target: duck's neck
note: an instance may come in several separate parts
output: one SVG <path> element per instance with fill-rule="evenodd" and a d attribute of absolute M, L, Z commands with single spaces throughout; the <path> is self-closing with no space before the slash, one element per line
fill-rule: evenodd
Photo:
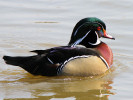
<path fill-rule="evenodd" d="M 96 47 L 96 48 L 104 59 L 105 59 L 109 66 L 110 68 L 113 63 L 113 54 L 111 49 L 108 45 L 103 42 Z"/>

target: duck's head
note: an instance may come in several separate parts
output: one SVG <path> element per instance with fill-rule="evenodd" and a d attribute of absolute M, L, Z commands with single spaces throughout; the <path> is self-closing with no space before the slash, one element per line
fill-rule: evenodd
<path fill-rule="evenodd" d="M 74 28 L 71 36 L 71 39 L 68 45 L 73 46 L 80 44 L 81 45 L 88 47 L 94 47 L 100 44 L 101 42 L 102 41 L 98 38 L 105 37 L 103 38 L 116 39 L 110 35 L 106 33 L 106 27 L 105 23 L 101 20 L 97 18 L 93 17 L 87 17 L 89 18 L 85 18 L 79 21 Z"/>

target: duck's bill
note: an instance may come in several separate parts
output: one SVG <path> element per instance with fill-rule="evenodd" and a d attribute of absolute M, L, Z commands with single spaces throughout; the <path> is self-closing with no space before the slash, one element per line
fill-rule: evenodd
<path fill-rule="evenodd" d="M 111 39 L 115 40 L 116 39 L 112 36 L 106 33 L 106 32 L 103 28 L 103 36 L 102 37 Z"/>
<path fill-rule="evenodd" d="M 107 38 L 115 40 L 115 38 L 108 34 L 103 37 L 106 38 Z"/>

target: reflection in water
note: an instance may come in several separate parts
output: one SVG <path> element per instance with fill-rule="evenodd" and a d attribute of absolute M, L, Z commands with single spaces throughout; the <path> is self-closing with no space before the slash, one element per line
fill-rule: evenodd
<path fill-rule="evenodd" d="M 15 99 L 19 98 L 20 100 L 27 99 L 31 99 L 33 100 L 38 98 L 40 100 L 60 100 L 61 98 L 64 100 L 65 100 L 64 97 L 67 100 L 84 100 L 88 99 L 93 100 L 97 100 L 101 99 L 108 100 L 108 96 L 115 94 L 110 90 L 112 89 L 111 85 L 113 82 L 111 77 L 110 79 L 110 74 L 106 75 L 106 76 L 90 78 L 91 77 L 71 77 L 63 76 L 57 77 L 59 76 L 53 77 L 34 76 L 33 76 L 27 73 L 23 74 L 20 75 L 21 76 L 21 78 L 12 73 L 12 75 L 10 75 L 10 79 L 7 79 L 7 81 L 1 81 L 0 85 L 1 89 L 0 96 L 5 98 L 6 99 Z M 16 77 L 17 80 L 9 80 L 12 79 Z M 5 93 L 1 92 L 4 91 L 5 91 Z M 19 75 L 19 74 L 17 72 L 17 75 Z M 5 85 L 2 85 L 3 84 Z"/>

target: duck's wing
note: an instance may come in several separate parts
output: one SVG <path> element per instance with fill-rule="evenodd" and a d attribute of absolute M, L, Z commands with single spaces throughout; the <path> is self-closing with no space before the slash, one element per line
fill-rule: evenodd
<path fill-rule="evenodd" d="M 29 51 L 35 53 L 39 55 L 43 54 L 47 54 L 49 52 L 46 50 L 32 50 L 34 51 Z"/>
<path fill-rule="evenodd" d="M 29 51 L 35 53 L 39 55 L 41 55 L 44 54 L 42 55 L 46 54 L 51 53 L 49 52 L 60 50 L 67 47 L 71 47 L 69 46 L 59 46 L 61 47 L 56 47 L 44 50 L 35 50 Z"/>
<path fill-rule="evenodd" d="M 63 63 L 64 65 L 64 62 L 73 57 L 79 57 L 85 55 L 93 55 L 98 56 L 98 54 L 94 51 L 90 49 L 75 47 L 71 47 L 65 46 L 67 47 L 57 47 L 45 50 L 36 50 L 31 52 L 35 52 L 39 55 L 30 56 L 26 57 L 16 57 L 4 56 L 3 58 L 7 64 L 18 66 L 22 67 L 24 69 L 30 73 L 34 75 L 52 76 L 57 75 L 57 72 L 59 68 Z"/>
<path fill-rule="evenodd" d="M 16 57 L 4 56 L 3 58 L 7 64 L 18 66 L 19 66 L 28 72 L 34 75 L 38 75 L 49 76 L 53 76 L 57 74 L 56 71 L 57 69 L 56 68 L 60 65 L 55 64 L 51 64 L 51 62 L 49 62 L 48 58 L 45 56 L 35 55 L 37 56 L 22 57 L 18 57 L 20 56 Z"/>

